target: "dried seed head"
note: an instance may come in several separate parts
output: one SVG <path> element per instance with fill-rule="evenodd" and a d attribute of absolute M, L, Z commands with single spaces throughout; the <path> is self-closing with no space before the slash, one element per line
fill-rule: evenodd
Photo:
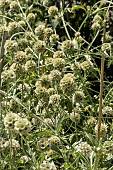
<path fill-rule="evenodd" d="M 14 129 L 17 133 L 26 134 L 29 132 L 30 132 L 32 126 L 31 125 L 30 121 L 26 118 L 21 118 L 17 120 L 14 124 Z"/>
<path fill-rule="evenodd" d="M 64 58 L 65 57 L 65 53 L 64 55 L 63 51 L 56 51 L 55 53 L 54 51 L 53 58 Z"/>
<path fill-rule="evenodd" d="M 18 51 L 15 55 L 14 57 L 15 61 L 15 62 L 20 63 L 22 63 L 26 61 L 26 57 L 27 57 L 25 52 L 23 51 Z"/>
<path fill-rule="evenodd" d="M 62 58 L 54 58 L 53 61 L 53 65 L 55 69 L 62 70 L 64 68 L 65 64 L 65 60 Z"/>
<path fill-rule="evenodd" d="M 51 36 L 53 32 L 52 28 L 45 28 L 44 32 L 46 37 L 50 37 Z"/>
<path fill-rule="evenodd" d="M 54 106 L 58 104 L 59 104 L 60 99 L 60 95 L 56 94 L 54 94 L 50 96 L 49 99 L 49 104 L 54 105 Z"/>
<path fill-rule="evenodd" d="M 46 49 L 46 45 L 44 41 L 38 40 L 34 45 L 34 49 L 36 53 L 41 53 L 42 52 Z"/>
<path fill-rule="evenodd" d="M 69 53 L 73 51 L 74 49 L 74 45 L 73 41 L 69 40 L 66 40 L 62 42 L 62 44 L 61 48 L 64 53 Z"/>
<path fill-rule="evenodd" d="M 48 10 L 48 14 L 51 16 L 55 16 L 58 12 L 58 8 L 55 6 L 50 6 Z"/>
<path fill-rule="evenodd" d="M 57 42 L 59 39 L 59 35 L 57 34 L 52 34 L 50 37 L 50 43 L 53 44 L 57 43 Z"/>
<path fill-rule="evenodd" d="M 27 72 L 35 70 L 36 65 L 35 61 L 31 60 L 29 60 L 25 63 L 24 67 L 26 72 L 27 70 Z"/>
<path fill-rule="evenodd" d="M 28 23 L 29 22 L 31 23 L 34 22 L 35 18 L 35 14 L 31 13 L 30 12 L 27 16 Z"/>
<path fill-rule="evenodd" d="M 60 86 L 63 92 L 65 93 L 72 94 L 74 92 L 75 86 L 75 82 L 73 77 L 72 79 L 73 75 L 72 77 L 68 75 L 65 75 L 60 81 Z"/>
<path fill-rule="evenodd" d="M 4 125 L 7 130 L 14 130 L 14 126 L 15 122 L 19 119 L 19 117 L 16 113 L 10 112 L 8 113 L 7 113 L 4 119 Z"/>
<path fill-rule="evenodd" d="M 16 41 L 14 40 L 6 40 L 5 47 L 6 52 L 14 52 L 16 48 L 16 51 L 18 46 L 18 45 Z"/>
<path fill-rule="evenodd" d="M 35 28 L 35 33 L 41 41 L 44 37 L 45 29 L 45 25 L 40 25 Z"/>

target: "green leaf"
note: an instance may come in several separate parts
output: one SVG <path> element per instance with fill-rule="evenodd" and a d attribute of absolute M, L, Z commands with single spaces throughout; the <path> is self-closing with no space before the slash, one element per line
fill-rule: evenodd
<path fill-rule="evenodd" d="M 73 12 L 77 9 L 81 9 L 85 11 L 87 10 L 83 7 L 85 6 L 80 5 L 76 5 L 71 8 L 71 12 Z"/>

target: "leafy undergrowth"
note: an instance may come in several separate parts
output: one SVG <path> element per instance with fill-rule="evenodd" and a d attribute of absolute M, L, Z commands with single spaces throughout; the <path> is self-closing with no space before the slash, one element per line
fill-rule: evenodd
<path fill-rule="evenodd" d="M 2 45 L 4 32 L 8 33 L 4 48 L 5 50 L 3 60 L 0 61 L 0 75 L 1 77 L 0 96 L 0 166 L 1 170 L 78 170 L 112 170 L 113 158 L 113 96 L 113 76 L 111 70 L 113 66 L 112 37 L 112 9 L 113 5 L 112 1 L 103 0 L 95 2 L 72 1 L 36 0 L 31 1 L 23 0 L 0 0 L 0 40 Z M 103 94 L 103 106 L 102 111 L 103 115 L 99 133 L 98 129 L 99 103 L 100 83 L 100 68 L 102 55 L 104 55 L 105 61 L 104 91 Z M 98 141 L 98 132 L 101 138 Z M 107 26 L 103 34 L 104 26 Z"/>

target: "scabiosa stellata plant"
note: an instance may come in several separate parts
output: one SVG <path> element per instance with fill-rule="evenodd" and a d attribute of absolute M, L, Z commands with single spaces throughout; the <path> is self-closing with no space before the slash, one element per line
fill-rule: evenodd
<path fill-rule="evenodd" d="M 50 39 L 50 43 L 53 44 L 57 43 L 59 40 L 59 35 L 57 34 L 53 34 L 48 38 Z"/>
<path fill-rule="evenodd" d="M 26 134 L 30 132 L 31 130 L 31 126 L 32 128 L 31 122 L 26 118 L 21 118 L 17 120 L 14 124 L 14 130 L 18 133 L 22 134 Z"/>
<path fill-rule="evenodd" d="M 64 58 L 65 56 L 66 55 L 62 52 L 64 51 L 55 51 L 53 55 L 53 58 Z"/>
<path fill-rule="evenodd" d="M 18 45 L 16 41 L 14 40 L 7 40 L 5 44 L 5 48 L 6 52 L 12 52 L 17 50 Z"/>
<path fill-rule="evenodd" d="M 62 42 L 62 44 L 61 48 L 63 52 L 68 54 L 69 53 L 73 51 L 74 49 L 74 45 L 73 41 L 69 40 L 66 40 Z"/>
<path fill-rule="evenodd" d="M 11 11 L 16 11 L 16 13 L 19 9 L 19 7 L 18 2 L 14 1 L 11 1 L 9 5 Z"/>
<path fill-rule="evenodd" d="M 71 74 L 65 74 L 63 78 L 60 80 L 60 84 L 61 90 L 65 93 L 72 94 L 74 92 L 75 88 L 75 82 L 73 74 L 69 73 Z"/>
<path fill-rule="evenodd" d="M 52 70 L 49 75 L 50 80 L 54 85 L 55 82 L 59 82 L 59 81 L 61 78 L 61 72 L 58 70 Z"/>
<path fill-rule="evenodd" d="M 25 64 L 24 66 L 25 70 L 25 71 L 30 72 L 28 71 L 33 71 L 35 69 L 36 65 L 35 61 L 31 60 L 28 60 Z"/>
<path fill-rule="evenodd" d="M 35 33 L 40 40 L 42 40 L 44 37 L 45 29 L 45 25 L 42 24 L 42 25 L 37 26 L 35 29 Z"/>
<path fill-rule="evenodd" d="M 37 42 L 36 40 L 36 44 L 35 42 L 33 49 L 34 47 L 34 51 L 38 54 L 41 53 L 46 49 L 46 45 L 44 41 L 40 40 L 38 40 Z"/>
<path fill-rule="evenodd" d="M 62 70 L 65 66 L 65 60 L 62 58 L 54 58 L 53 61 L 53 66 L 55 69 Z"/>
<path fill-rule="evenodd" d="M 53 33 L 53 32 L 52 28 L 45 28 L 44 32 L 46 37 L 50 37 Z"/>
<path fill-rule="evenodd" d="M 58 12 L 58 8 L 55 6 L 50 6 L 48 10 L 48 14 L 51 16 L 55 16 Z"/>
<path fill-rule="evenodd" d="M 54 106 L 59 104 L 60 99 L 60 95 L 56 94 L 54 94 L 50 96 L 49 99 L 49 104 L 54 105 Z"/>
<path fill-rule="evenodd" d="M 10 112 L 9 113 L 8 112 L 4 118 L 4 125 L 7 130 L 14 130 L 14 126 L 15 122 L 19 119 L 19 117 L 16 113 Z"/>
<path fill-rule="evenodd" d="M 20 64 L 25 63 L 26 59 L 26 57 L 27 57 L 25 52 L 23 51 L 17 51 L 17 52 L 14 57 L 15 62 L 19 63 Z"/>
<path fill-rule="evenodd" d="M 27 16 L 27 19 L 29 23 L 33 23 L 35 19 L 35 14 L 31 13 L 30 12 Z"/>

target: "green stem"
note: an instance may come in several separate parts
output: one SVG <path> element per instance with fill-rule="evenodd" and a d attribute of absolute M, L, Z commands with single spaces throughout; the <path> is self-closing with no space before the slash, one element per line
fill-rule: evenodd
<path fill-rule="evenodd" d="M 70 41 L 71 38 L 67 29 L 66 24 L 64 19 L 63 12 L 61 12 L 61 18 L 66 32 L 68 38 Z"/>
<path fill-rule="evenodd" d="M 94 166 L 93 170 L 98 170 L 100 158 L 99 160 L 99 154 L 97 152 L 94 164 Z"/>
<path fill-rule="evenodd" d="M 95 36 L 90 44 L 89 43 L 88 50 L 89 50 L 96 39 L 100 31 L 101 30 L 98 30 Z"/>
<path fill-rule="evenodd" d="M 78 30 L 78 32 L 80 32 L 83 26 L 87 20 L 89 16 L 89 15 L 88 13 L 85 19 L 84 19 Z"/>

